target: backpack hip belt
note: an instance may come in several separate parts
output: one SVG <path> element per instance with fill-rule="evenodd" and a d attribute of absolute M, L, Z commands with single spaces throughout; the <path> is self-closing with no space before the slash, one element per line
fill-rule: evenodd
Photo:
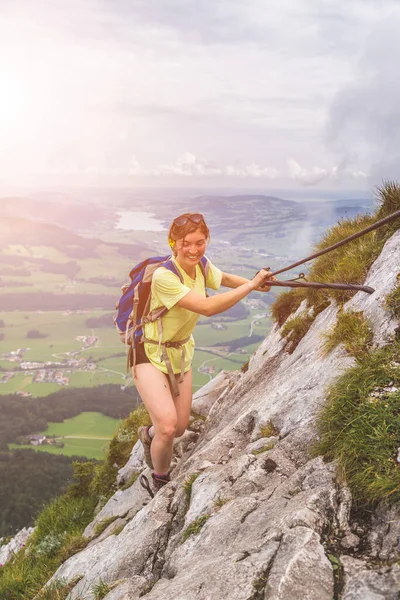
<path fill-rule="evenodd" d="M 179 392 L 172 366 L 167 350 L 167 348 L 181 348 L 181 367 L 179 383 L 183 383 L 184 374 L 185 360 L 186 354 L 184 345 L 190 340 L 191 336 L 188 337 L 180 341 L 169 341 L 163 342 L 150 339 L 143 336 L 143 342 L 148 343 L 157 344 L 161 350 L 161 356 L 164 361 L 167 368 L 169 380 L 170 380 L 171 386 L 175 396 L 179 396 Z M 134 362 L 133 367 L 135 376 L 135 368 L 136 356 L 135 349 L 133 349 L 134 355 Z"/>

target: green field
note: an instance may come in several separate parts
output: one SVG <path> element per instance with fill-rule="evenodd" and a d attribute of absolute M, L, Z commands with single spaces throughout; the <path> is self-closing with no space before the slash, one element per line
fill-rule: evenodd
<path fill-rule="evenodd" d="M 153 254 L 169 254 L 165 232 L 128 232 L 114 228 L 114 217 L 107 212 L 93 230 L 86 231 L 88 237 L 101 239 L 93 251 L 86 254 L 79 251 L 76 258 L 56 245 L 42 245 L 41 237 L 36 244 L 15 243 L 2 248 L 0 252 L 24 262 L 5 264 L 6 273 L 1 277 L 4 293 L 19 295 L 34 292 L 48 292 L 54 294 L 102 294 L 110 297 L 110 310 L 62 311 L 3 311 L 0 320 L 5 324 L 0 329 L 2 335 L 0 361 L 0 394 L 23 392 L 35 397 L 47 395 L 60 389 L 65 385 L 76 387 L 89 387 L 109 383 L 124 385 L 132 382 L 131 374 L 127 376 L 125 349 L 115 331 L 112 318 L 120 292 L 120 286 L 127 281 L 130 269 L 139 260 Z M 264 259 L 247 248 L 233 243 L 229 247 L 211 239 L 209 256 L 222 270 L 250 277 L 263 265 Z M 220 319 L 228 328 L 221 330 L 211 328 L 211 322 L 202 317 L 194 333 L 197 348 L 202 349 L 250 335 L 251 321 L 258 312 L 269 312 L 267 307 L 250 311 L 246 319 L 227 323 L 223 314 Z M 198 350 L 194 360 L 194 384 L 197 389 L 209 380 L 209 376 L 196 371 L 205 361 L 215 366 L 215 375 L 222 369 L 238 369 L 241 356 L 235 356 L 235 361 L 228 356 L 216 357 Z M 38 378 L 38 368 L 21 370 L 19 362 L 7 359 L 4 355 L 24 348 L 22 362 L 60 363 L 46 368 L 46 373 Z M 117 247 L 108 242 L 143 244 L 143 251 L 138 246 L 135 257 L 119 252 Z M 110 325 L 98 328 L 87 327 L 88 318 L 107 316 Z M 41 259 L 50 262 L 54 271 L 72 264 L 76 274 L 50 272 L 40 263 Z M 265 336 L 270 328 L 270 319 L 266 318 L 253 328 L 253 333 Z M 83 359 L 95 365 L 95 369 L 67 365 L 65 361 L 72 358 Z M 243 233 L 242 229 L 228 228 L 224 239 L 232 239 L 235 235 Z M 92 336 L 98 339 L 88 347 L 77 336 Z M 254 343 L 244 348 L 243 361 L 254 351 Z M 41 335 L 37 338 L 27 338 L 27 332 L 37 330 Z M 112 286 L 105 285 L 104 279 L 115 281 Z M 12 372 L 11 378 L 3 377 L 7 371 Z M 260 249 L 266 244 L 259 242 Z"/>
<path fill-rule="evenodd" d="M 76 353 L 75 358 L 83 358 L 96 364 L 96 370 L 85 370 L 79 367 L 59 366 L 52 367 L 52 371 L 60 371 L 68 380 L 68 385 L 72 387 L 89 387 L 109 383 L 125 385 L 131 380 L 131 375 L 126 373 L 126 359 L 125 348 L 117 335 L 112 322 L 112 311 L 108 312 L 98 311 L 57 312 L 51 311 L 30 313 L 21 311 L 3 312 L 2 316 L 5 326 L 2 330 L 5 336 L 1 343 L 2 355 L 21 348 L 25 349 L 22 362 L 46 362 L 59 363 L 67 358 L 74 358 L 71 353 Z M 241 320 L 224 322 L 226 329 L 218 330 L 213 328 L 210 321 L 204 318 L 200 319 L 194 334 L 197 348 L 206 348 L 249 335 L 251 321 L 258 313 L 269 311 L 265 309 L 250 309 L 248 318 Z M 54 381 L 33 382 L 37 369 L 18 370 L 20 363 L 9 360 L 3 356 L 0 361 L 0 366 L 6 371 L 14 372 L 8 381 L 0 383 L 0 394 L 23 392 L 29 393 L 34 397 L 47 395 L 62 388 L 62 384 Z M 237 355 L 234 362 L 227 355 L 221 358 L 205 353 L 205 358 L 197 349 L 194 360 L 194 385 L 197 389 L 209 381 L 209 376 L 196 371 L 203 362 L 212 360 L 216 374 L 222 369 L 235 370 L 241 367 Z M 110 317 L 110 327 L 88 328 L 86 322 L 88 318 L 99 317 L 105 315 Z M 253 329 L 254 334 L 265 336 L 271 325 L 270 318 L 264 318 Z M 86 348 L 83 341 L 77 340 L 77 336 L 93 336 L 97 338 L 95 344 Z M 242 362 L 246 362 L 249 356 L 257 345 L 252 344 L 245 347 Z M 44 337 L 33 339 L 27 339 L 27 331 L 37 329 Z M 0 373 L 0 380 L 5 373 Z"/>
<path fill-rule="evenodd" d="M 54 435 L 64 444 L 64 448 L 56 448 L 50 445 L 44 445 L 40 446 L 9 444 L 9 449 L 22 448 L 29 448 L 44 452 L 49 452 L 55 454 L 62 454 L 68 456 L 84 456 L 88 458 L 103 459 L 109 443 L 117 428 L 119 421 L 95 412 L 84 412 L 77 416 L 66 420 L 62 423 L 51 423 L 46 430 L 38 433 L 49 436 Z"/>

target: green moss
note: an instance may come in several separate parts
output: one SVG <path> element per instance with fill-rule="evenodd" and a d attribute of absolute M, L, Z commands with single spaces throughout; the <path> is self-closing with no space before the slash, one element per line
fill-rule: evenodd
<path fill-rule="evenodd" d="M 281 331 L 281 335 L 284 337 L 287 337 L 290 342 L 290 346 L 287 351 L 291 354 L 295 349 L 301 340 L 307 333 L 310 327 L 314 320 L 314 316 L 311 316 L 307 314 L 303 314 L 291 318 L 286 321 Z"/>
<path fill-rule="evenodd" d="M 397 286 L 386 298 L 386 306 L 390 312 L 393 318 L 400 319 L 400 281 Z M 399 275 L 397 279 L 400 279 Z"/>
<path fill-rule="evenodd" d="M 120 524 L 112 533 L 112 535 L 118 535 L 124 530 L 125 526 L 125 524 Z"/>
<path fill-rule="evenodd" d="M 192 416 L 194 420 L 200 420 L 204 422 L 206 421 L 206 417 L 203 415 L 199 415 L 201 414 L 195 413 L 192 409 L 191 414 L 191 418 Z"/>
<path fill-rule="evenodd" d="M 248 600 L 264 600 L 265 594 L 265 590 L 267 583 L 268 579 L 267 570 L 265 570 L 258 575 L 252 582 L 252 593 Z"/>
<path fill-rule="evenodd" d="M 189 506 L 190 502 L 193 483 L 197 479 L 200 474 L 201 473 L 195 473 L 191 474 L 185 481 L 183 485 L 183 488 L 185 492 L 186 501 Z"/>
<path fill-rule="evenodd" d="M 330 389 L 328 403 L 319 416 L 318 423 L 320 438 L 314 449 L 315 454 L 323 454 L 327 460 L 337 460 L 344 477 L 350 486 L 355 503 L 361 507 L 367 507 L 383 500 L 393 503 L 400 502 L 400 470 L 396 459 L 400 441 L 400 375 L 398 365 L 400 354 L 400 342 L 396 341 L 381 349 L 371 351 L 359 359 L 357 366 L 347 371 Z"/>
<path fill-rule="evenodd" d="M 108 518 L 101 521 L 95 526 L 94 537 L 97 537 L 103 533 L 107 527 L 111 524 L 117 519 L 119 518 L 117 514 L 113 516 Z"/>
<path fill-rule="evenodd" d="M 266 424 L 262 425 L 259 430 L 259 435 L 258 439 L 263 438 L 271 437 L 275 437 L 279 436 L 280 432 L 278 428 L 275 426 L 271 420 L 269 420 Z"/>
<path fill-rule="evenodd" d="M 137 472 L 136 472 L 132 474 L 132 475 L 124 485 L 120 487 L 121 490 L 125 490 L 131 487 L 139 477 L 139 473 Z"/>
<path fill-rule="evenodd" d="M 210 515 L 204 515 L 199 517 L 194 521 L 188 525 L 188 526 L 184 531 L 182 535 L 182 543 L 186 541 L 191 535 L 197 535 L 201 530 L 204 525 L 210 517 Z"/>
<path fill-rule="evenodd" d="M 257 455 L 265 452 L 272 449 L 275 445 L 276 444 L 272 442 L 272 443 L 267 444 L 264 446 L 258 449 L 252 451 L 253 456 L 254 455 Z"/>
<path fill-rule="evenodd" d="M 242 364 L 242 365 L 240 369 L 240 370 L 242 373 L 246 373 L 248 371 L 249 365 L 249 360 Z"/>
<path fill-rule="evenodd" d="M 341 311 L 338 314 L 336 325 L 332 331 L 325 334 L 326 340 L 324 346 L 326 353 L 331 351 L 342 342 L 345 346 L 346 350 L 355 357 L 361 356 L 371 348 L 373 337 L 373 332 L 368 324 L 365 320 L 362 312 L 345 312 Z"/>

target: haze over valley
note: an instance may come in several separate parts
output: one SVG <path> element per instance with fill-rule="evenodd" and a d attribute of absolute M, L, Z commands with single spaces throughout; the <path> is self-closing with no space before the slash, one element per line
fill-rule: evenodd
<path fill-rule="evenodd" d="M 313 244 L 327 228 L 341 218 L 368 211 L 373 205 L 369 198 L 322 199 L 318 202 L 295 201 L 264 194 L 204 194 L 193 196 L 153 190 L 139 193 L 116 190 L 110 192 L 88 191 L 85 198 L 73 195 L 3 198 L 0 211 L 0 293 L 2 352 L 0 366 L 2 370 L 1 395 L 13 392 L 38 396 L 54 392 L 62 386 L 90 386 L 108 383 L 123 385 L 133 384 L 126 372 L 124 348 L 117 337 L 112 322 L 114 307 L 132 266 L 148 256 L 168 254 L 167 231 L 172 216 L 186 211 L 203 213 L 211 228 L 211 241 L 207 254 L 222 270 L 252 277 L 259 268 L 268 266 L 276 270 L 310 253 Z M 197 345 L 195 387 L 200 387 L 222 369 L 237 369 L 246 361 L 270 327 L 269 306 L 278 291 L 277 287 L 265 295 L 255 293 L 226 314 L 200 320 L 195 336 Z M 139 213 L 152 216 L 155 231 L 142 231 Z M 127 230 L 120 227 L 122 212 L 128 220 Z"/>

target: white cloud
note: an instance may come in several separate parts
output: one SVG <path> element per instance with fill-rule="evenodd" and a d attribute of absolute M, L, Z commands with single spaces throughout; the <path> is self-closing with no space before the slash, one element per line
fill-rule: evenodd
<path fill-rule="evenodd" d="M 384 179 L 400 179 L 400 82 L 398 76 L 398 58 L 400 54 L 400 40 L 398 33 L 400 26 L 400 12 L 394 12 L 389 19 L 381 19 L 372 32 L 355 68 L 354 76 L 336 95 L 333 103 L 328 126 L 328 139 L 340 158 L 350 164 L 356 162 L 363 165 L 366 170 L 370 171 L 373 184 L 379 183 Z"/>
<path fill-rule="evenodd" d="M 355 173 L 368 171 L 373 144 L 365 142 L 364 129 L 379 111 L 379 85 L 386 95 L 380 119 L 383 128 L 383 112 L 398 117 L 387 105 L 397 78 L 385 68 L 393 39 L 379 27 L 388 14 L 395 24 L 400 8 L 395 0 L 374 1 L 316 0 L 256 0 L 223 2 L 184 0 L 113 0 L 19 0 L 0 15 L 0 84 L 6 89 L 0 95 L 0 178 L 14 180 L 30 173 L 75 173 L 76 180 L 85 173 L 118 181 L 119 175 L 183 181 L 193 178 L 246 181 L 310 184 L 355 179 Z M 359 57 L 373 29 L 378 33 L 371 63 L 377 76 L 371 76 L 367 86 L 357 88 L 351 104 L 349 95 L 337 96 L 334 122 L 340 126 L 346 120 L 349 133 L 343 137 L 337 128 L 337 144 L 346 146 L 345 152 L 335 146 L 336 161 L 323 135 L 332 102 L 339 90 L 349 90 L 359 67 Z M 364 122 L 354 117 L 357 126 L 350 131 L 351 113 L 347 117 L 347 106 L 367 105 L 362 89 L 377 100 Z M 301 163 L 309 165 L 351 162 L 353 175 L 345 169 L 330 167 L 304 167 L 287 161 L 291 156 L 301 157 Z M 386 52 L 378 51 L 381 40 Z M 384 124 L 391 131 L 390 117 Z M 140 164 L 130 159 L 137 155 Z"/>
<path fill-rule="evenodd" d="M 190 152 L 186 152 L 180 156 L 171 164 L 162 164 L 152 168 L 144 168 L 135 157 L 132 157 L 129 173 L 135 176 L 157 176 L 204 177 L 219 177 L 223 176 L 237 178 L 261 178 L 271 180 L 276 179 L 280 174 L 278 170 L 272 167 L 263 167 L 254 163 L 241 167 L 229 165 L 218 165 L 214 162 L 203 158 L 198 158 Z"/>
<path fill-rule="evenodd" d="M 328 168 L 324 168 L 317 166 L 313 166 L 307 169 L 303 167 L 294 159 L 288 159 L 288 175 L 290 179 L 297 181 L 303 185 L 315 185 L 323 181 L 335 181 L 342 177 L 342 180 L 356 179 L 365 179 L 369 176 L 364 172 L 359 170 L 357 171 L 352 171 L 346 168 L 342 165 L 335 166 Z"/>

